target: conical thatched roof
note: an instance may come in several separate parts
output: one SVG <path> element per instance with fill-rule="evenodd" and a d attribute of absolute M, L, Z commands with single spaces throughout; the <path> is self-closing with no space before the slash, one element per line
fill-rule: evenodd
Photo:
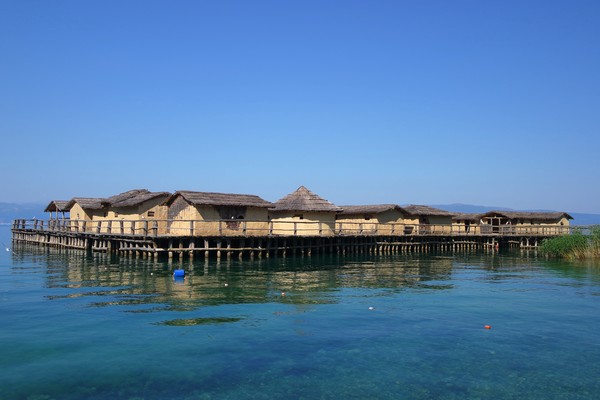
<path fill-rule="evenodd" d="M 232 194 L 207 192 L 181 191 L 177 191 L 166 200 L 163 204 L 170 205 L 179 195 L 191 204 L 196 205 L 228 206 L 232 206 L 236 207 L 241 206 L 248 207 L 267 208 L 271 207 L 273 204 L 255 195 L 241 194 Z"/>
<path fill-rule="evenodd" d="M 273 211 L 308 211 L 331 212 L 341 212 L 343 209 L 322 198 L 309 190 L 305 186 L 300 186 L 297 190 L 291 193 L 274 203 Z"/>

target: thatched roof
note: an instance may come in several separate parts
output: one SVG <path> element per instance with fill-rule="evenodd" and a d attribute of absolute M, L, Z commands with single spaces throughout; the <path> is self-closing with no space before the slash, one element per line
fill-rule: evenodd
<path fill-rule="evenodd" d="M 331 212 L 341 212 L 343 209 L 320 197 L 303 186 L 300 186 L 297 190 L 291 193 L 274 203 L 273 211 L 308 211 Z"/>
<path fill-rule="evenodd" d="M 52 200 L 45 209 L 44 212 L 66 212 L 69 210 L 67 207 L 70 201 L 66 200 Z"/>
<path fill-rule="evenodd" d="M 167 197 L 171 194 L 167 192 L 151 192 L 145 189 L 136 189 L 128 191 L 106 198 L 74 198 L 68 202 L 66 209 L 67 211 L 71 209 L 75 203 L 79 204 L 83 209 L 97 210 L 109 207 L 132 207 L 137 206 L 149 200 L 159 197 Z"/>
<path fill-rule="evenodd" d="M 267 208 L 272 207 L 273 204 L 255 195 L 241 194 L 230 194 L 209 192 L 177 191 L 168 198 L 163 204 L 168 205 L 172 204 L 175 199 L 180 196 L 191 204 L 196 205 L 229 206 L 239 206 L 263 208 Z"/>
<path fill-rule="evenodd" d="M 166 198 L 170 196 L 170 192 L 150 192 L 146 190 L 140 190 L 134 193 L 130 193 L 134 191 L 127 192 L 120 195 L 114 196 L 105 200 L 105 203 L 113 207 L 133 207 L 142 204 L 147 201 L 152 200 L 159 197 Z"/>
<path fill-rule="evenodd" d="M 397 205 L 393 204 L 380 204 L 376 205 L 357 205 L 347 206 L 349 205 L 340 206 L 343 210 L 339 215 L 345 215 L 368 214 L 377 214 L 392 210 L 396 210 L 404 214 L 408 214 L 408 212 L 401 207 Z"/>
<path fill-rule="evenodd" d="M 114 205 L 116 204 L 126 202 L 137 197 L 138 195 L 149 193 L 149 191 L 145 189 L 134 189 L 103 199 L 102 204 L 108 206 Z"/>
<path fill-rule="evenodd" d="M 428 206 L 422 205 L 409 205 L 403 207 L 408 213 L 414 216 L 447 216 L 452 217 L 454 214 L 447 211 Z"/>
<path fill-rule="evenodd" d="M 87 209 L 98 210 L 103 208 L 102 201 L 104 200 L 101 198 L 81 198 L 77 197 L 79 198 L 74 198 L 70 200 L 66 207 L 66 210 L 70 210 L 75 204 L 79 204 L 80 208 Z"/>
<path fill-rule="evenodd" d="M 452 218 L 453 221 L 466 221 L 477 222 L 481 219 L 481 214 L 477 213 L 454 213 L 453 217 Z"/>
<path fill-rule="evenodd" d="M 518 220 L 516 219 L 524 220 L 547 221 L 555 221 L 559 220 L 563 218 L 570 219 L 574 218 L 565 212 L 535 212 L 513 211 L 492 211 L 479 215 L 482 217 L 489 217 L 498 216 L 507 218 L 511 220 Z"/>

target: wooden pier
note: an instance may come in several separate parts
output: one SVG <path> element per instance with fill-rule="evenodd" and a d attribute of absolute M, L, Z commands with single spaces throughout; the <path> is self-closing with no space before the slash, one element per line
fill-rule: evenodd
<path fill-rule="evenodd" d="M 334 234 L 304 235 L 295 222 L 289 234 L 273 234 L 270 226 L 259 232 L 246 229 L 240 226 L 228 230 L 220 225 L 215 232 L 215 221 L 211 221 L 211 229 L 202 234 L 202 221 L 191 221 L 192 230 L 184 232 L 159 232 L 159 226 L 166 226 L 166 221 L 137 221 L 139 230 L 134 222 L 115 221 L 111 223 L 106 221 L 69 221 L 15 220 L 12 227 L 12 239 L 16 242 L 84 250 L 90 252 L 105 252 L 127 257 L 157 258 L 161 257 L 176 258 L 233 258 L 246 259 L 324 254 L 371 254 L 375 255 L 409 253 L 445 252 L 480 249 L 519 248 L 536 248 L 544 238 L 570 233 L 570 227 L 528 227 L 521 230 L 516 227 L 506 230 L 466 229 L 449 225 L 437 226 L 379 226 L 374 229 L 366 229 L 338 224 L 331 230 L 317 230 Z M 227 227 L 228 221 L 223 221 L 223 226 Z"/>

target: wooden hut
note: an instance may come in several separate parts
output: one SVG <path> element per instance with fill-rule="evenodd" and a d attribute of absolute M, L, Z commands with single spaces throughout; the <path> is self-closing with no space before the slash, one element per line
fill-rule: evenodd
<path fill-rule="evenodd" d="M 479 223 L 481 214 L 477 213 L 455 213 L 452 217 L 452 223 L 453 233 L 458 234 L 464 234 L 468 235 L 477 234 L 480 232 Z"/>
<path fill-rule="evenodd" d="M 363 205 L 341 206 L 342 210 L 336 217 L 337 224 L 336 229 L 337 233 L 342 234 L 376 234 L 380 235 L 395 234 L 404 234 L 404 221 L 409 216 L 408 212 L 398 205 L 392 204 L 380 204 L 378 205 Z"/>
<path fill-rule="evenodd" d="M 161 220 L 166 220 L 166 207 L 161 204 L 170 196 L 170 192 L 151 192 L 145 189 L 135 189 L 103 199 L 102 203 L 104 212 L 102 217 L 95 220 L 105 220 L 105 226 L 99 230 L 115 233 L 128 234 L 147 234 L 151 232 L 158 233 L 158 226 Z"/>
<path fill-rule="evenodd" d="M 534 212 L 512 211 L 491 211 L 481 215 L 480 223 L 481 227 L 481 232 L 485 234 L 489 233 L 510 234 L 525 234 L 529 233 L 540 234 L 557 234 L 568 233 L 569 221 L 574 218 L 565 212 Z"/>
<path fill-rule="evenodd" d="M 50 212 L 50 220 L 59 220 L 59 212 L 61 215 L 60 220 L 66 220 L 66 214 L 69 213 L 67 206 L 70 202 L 67 200 L 52 200 L 45 209 L 44 212 Z"/>
<path fill-rule="evenodd" d="M 89 198 L 77 197 L 70 200 L 66 207 L 70 214 L 70 221 L 91 221 L 95 218 L 102 218 L 104 214 L 102 202 L 103 198 Z"/>
<path fill-rule="evenodd" d="M 405 221 L 407 225 L 407 230 L 409 230 L 411 225 L 420 234 L 446 234 L 452 232 L 452 218 L 453 214 L 447 211 L 424 205 L 409 205 L 402 208 L 408 212 L 409 216 Z"/>
<path fill-rule="evenodd" d="M 296 236 L 329 236 L 335 234 L 335 225 L 336 215 L 343 209 L 320 197 L 303 186 L 300 186 L 297 190 L 289 194 L 275 202 L 269 213 L 273 229 L 272 234 Z"/>
<path fill-rule="evenodd" d="M 139 233 L 138 230 L 148 228 L 137 222 L 152 219 L 166 219 L 165 213 L 160 206 L 170 194 L 166 192 L 150 192 L 145 189 L 135 189 L 106 198 L 74 198 L 65 206 L 70 212 L 71 228 L 78 231 L 91 231 L 101 233 L 122 233 L 132 234 Z"/>
<path fill-rule="evenodd" d="M 151 192 L 145 189 L 134 189 L 102 200 L 102 204 L 104 211 L 104 217 L 108 219 L 129 220 L 136 221 L 146 219 L 166 219 L 166 208 L 161 204 L 172 194 L 168 192 Z"/>
<path fill-rule="evenodd" d="M 167 223 L 160 231 L 169 235 L 234 236 L 252 236 L 269 235 L 268 209 L 273 204 L 255 195 L 241 194 L 231 194 L 207 192 L 178 191 L 173 194 L 163 203 L 167 208 Z"/>

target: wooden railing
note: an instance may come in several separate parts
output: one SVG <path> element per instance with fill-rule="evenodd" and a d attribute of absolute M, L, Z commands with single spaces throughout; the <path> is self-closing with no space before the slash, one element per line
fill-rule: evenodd
<path fill-rule="evenodd" d="M 253 237 L 278 236 L 421 236 L 425 235 L 448 236 L 547 236 L 570 234 L 575 227 L 556 225 L 504 225 L 500 226 L 484 225 L 443 225 L 429 224 L 328 222 L 294 221 L 209 220 L 101 220 L 97 221 L 75 220 L 34 220 L 16 219 L 12 226 L 14 230 L 33 230 L 43 232 L 58 232 L 144 236 L 249 236 Z"/>

